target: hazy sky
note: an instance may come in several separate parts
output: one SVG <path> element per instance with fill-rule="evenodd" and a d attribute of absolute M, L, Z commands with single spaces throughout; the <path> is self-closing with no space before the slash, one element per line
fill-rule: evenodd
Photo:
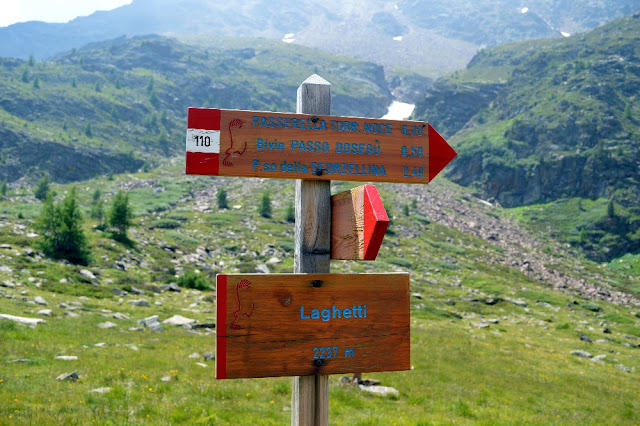
<path fill-rule="evenodd" d="M 35 20 L 49 22 L 67 22 L 79 16 L 86 16 L 98 10 L 110 10 L 123 5 L 131 3 L 132 0 L 0 0 L 0 27 L 7 26 L 17 22 L 22 22 Z"/>

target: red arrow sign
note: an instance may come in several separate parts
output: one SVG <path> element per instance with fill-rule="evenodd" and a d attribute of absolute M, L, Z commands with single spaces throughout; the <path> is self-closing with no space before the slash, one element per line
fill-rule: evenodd
<path fill-rule="evenodd" d="M 375 260 L 385 234 L 389 220 L 375 185 L 364 185 L 332 196 L 331 249 L 331 259 L 338 260 Z"/>
<path fill-rule="evenodd" d="M 188 108 L 186 154 L 186 173 L 191 174 L 277 178 L 416 183 L 429 183 L 457 154 L 429 123 L 422 122 L 298 114 L 195 108 Z"/>

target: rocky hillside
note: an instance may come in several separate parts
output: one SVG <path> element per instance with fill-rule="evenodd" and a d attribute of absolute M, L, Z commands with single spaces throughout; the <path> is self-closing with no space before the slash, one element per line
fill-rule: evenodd
<path fill-rule="evenodd" d="M 571 33 L 588 30 L 611 20 L 638 11 L 637 1 L 621 0 L 615 2 L 546 0 L 533 0 L 526 3 L 514 0 L 488 1 L 439 0 L 428 2 L 409 0 L 326 1 L 306 0 L 297 2 L 295 8 L 283 0 L 249 0 L 229 2 L 154 0 L 135 0 L 130 4 L 108 12 L 98 12 L 88 17 L 78 18 L 66 24 L 48 24 L 40 22 L 23 23 L 0 29 L 0 55 L 26 59 L 31 52 L 40 60 L 84 44 L 124 35 L 161 34 L 212 34 L 239 37 L 265 37 L 318 48 L 361 58 L 391 67 L 401 66 L 413 68 L 431 76 L 440 76 L 465 65 L 479 47 L 496 45 L 506 42 L 545 37 L 560 37 L 561 32 Z"/>
<path fill-rule="evenodd" d="M 392 98 L 381 66 L 349 58 L 336 56 L 308 48 L 263 40 L 203 39 L 186 43 L 158 36 L 121 38 L 84 47 L 44 62 L 6 58 L 0 58 L 0 180 L 7 179 L 11 182 L 23 178 L 34 180 L 47 171 L 54 181 L 64 182 L 85 179 L 101 174 L 118 173 L 152 167 L 159 157 L 175 154 L 184 151 L 184 134 L 186 111 L 189 106 L 205 106 L 236 109 L 295 111 L 296 89 L 309 75 L 318 72 L 332 83 L 333 113 L 343 115 L 382 116 Z"/>
<path fill-rule="evenodd" d="M 504 206 L 528 205 L 575 197 L 590 199 L 607 198 L 615 203 L 621 216 L 600 218 L 586 228 L 585 245 L 596 242 L 607 232 L 623 236 L 624 242 L 607 256 L 617 255 L 640 248 L 639 187 L 640 141 L 640 110 L 636 99 L 640 89 L 640 14 L 634 14 L 585 34 L 559 40 L 547 40 L 506 45 L 480 52 L 465 69 L 437 82 L 417 106 L 415 116 L 429 121 L 451 138 L 459 154 L 447 169 L 449 177 L 460 184 L 474 186 L 484 197 L 494 199 Z M 617 242 L 608 241 L 608 245 L 617 246 Z"/>

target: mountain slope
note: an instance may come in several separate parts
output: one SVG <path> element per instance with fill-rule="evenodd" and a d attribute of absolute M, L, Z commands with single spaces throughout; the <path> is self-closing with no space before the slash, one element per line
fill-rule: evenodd
<path fill-rule="evenodd" d="M 448 169 L 450 178 L 465 185 L 476 185 L 488 197 L 495 197 L 502 205 L 510 206 L 549 201 L 564 197 L 612 197 L 624 204 L 631 202 L 637 206 L 638 187 L 638 166 L 640 159 L 640 113 L 636 98 L 640 88 L 640 13 L 607 25 L 584 35 L 561 40 L 547 40 L 507 45 L 480 52 L 464 70 L 438 82 L 416 108 L 415 117 L 427 120 L 452 138 L 460 155 Z"/>
<path fill-rule="evenodd" d="M 45 62 L 0 58 L 0 179 L 17 180 L 24 176 L 33 179 L 47 171 L 55 181 L 81 180 L 101 174 L 138 170 L 146 162 L 149 166 L 160 156 L 183 151 L 185 118 L 188 106 L 284 111 L 295 111 L 296 90 L 300 83 L 316 71 L 332 83 L 333 113 L 343 115 L 382 116 L 391 99 L 382 67 L 350 58 L 336 56 L 308 48 L 264 40 L 207 39 L 187 44 L 159 36 L 134 37 L 121 38 L 88 46 Z"/>
<path fill-rule="evenodd" d="M 402 66 L 417 69 L 430 76 L 439 76 L 465 65 L 479 46 L 493 46 L 505 42 L 544 37 L 560 36 L 560 32 L 582 31 L 637 10 L 636 0 L 623 0 L 605 3 L 593 0 L 569 1 L 547 0 L 532 0 L 525 9 L 520 1 L 511 0 L 467 2 L 463 0 L 423 2 L 414 0 L 387 1 L 383 0 L 368 0 L 364 2 L 329 0 L 322 2 L 315 0 L 301 0 L 294 7 L 284 0 L 247 0 L 240 2 L 212 2 L 201 0 L 134 0 L 131 4 L 106 12 L 97 12 L 90 16 L 78 18 L 66 24 L 47 24 L 40 22 L 21 23 L 0 29 L 0 55 L 26 59 L 31 53 L 40 59 L 91 42 L 112 38 L 120 35 L 165 34 L 213 34 L 230 36 L 265 37 L 280 40 L 287 34 L 292 34 L 288 39 L 300 44 L 361 58 L 391 67 Z"/>
<path fill-rule="evenodd" d="M 533 206 L 528 217 L 548 218 L 542 224 L 559 226 L 558 233 L 567 241 L 581 246 L 595 259 L 605 260 L 640 249 L 640 111 L 637 100 L 640 89 L 640 13 L 613 22 L 586 34 L 561 40 L 532 41 L 506 45 L 480 52 L 466 69 L 438 82 L 417 105 L 415 115 L 430 122 L 451 138 L 459 155 L 448 168 L 448 176 L 459 183 L 477 188 L 484 197 L 497 199 L 503 206 L 516 206 L 550 202 L 566 198 L 610 199 L 597 203 L 579 203 L 559 201 L 563 206 L 540 207 L 548 214 L 535 214 Z M 572 222 L 563 221 L 562 217 L 572 217 Z"/>

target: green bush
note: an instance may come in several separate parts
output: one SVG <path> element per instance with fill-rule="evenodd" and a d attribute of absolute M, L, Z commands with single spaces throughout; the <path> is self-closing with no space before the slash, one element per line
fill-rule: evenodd
<path fill-rule="evenodd" d="M 179 221 L 171 219 L 160 219 L 152 222 L 152 228 L 169 229 L 175 229 L 181 227 L 181 223 Z"/>
<path fill-rule="evenodd" d="M 200 290 L 202 291 L 207 290 L 211 290 L 206 278 L 201 274 L 194 271 L 187 271 L 177 279 L 177 283 L 180 287 Z"/>

